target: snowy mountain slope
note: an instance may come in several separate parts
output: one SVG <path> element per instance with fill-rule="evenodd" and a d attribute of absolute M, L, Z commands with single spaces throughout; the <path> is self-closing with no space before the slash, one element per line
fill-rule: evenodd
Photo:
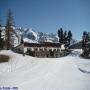
<path fill-rule="evenodd" d="M 38 43 L 38 41 L 37 40 L 27 39 L 29 38 L 24 38 L 24 41 L 30 43 Z"/>
<path fill-rule="evenodd" d="M 58 43 L 59 40 L 58 35 L 56 34 L 57 32 L 56 33 L 44 33 L 44 32 L 36 32 L 36 31 L 34 31 L 32 28 L 17 28 L 16 31 L 19 31 L 21 33 L 21 35 L 23 35 L 25 39 L 24 40 L 25 42 L 27 42 L 27 40 L 29 40 L 29 43 L 31 41 L 32 42 L 33 41 L 33 42 L 44 42 L 44 41 L 47 41 L 47 42 L 54 42 L 54 43 Z M 75 44 L 76 43 L 79 42 L 80 40 L 75 40 L 75 39 L 73 39 L 71 40 L 71 45 Z M 28 38 L 26 39 L 26 38 Z M 26 40 L 26 41 L 25 41 Z"/>
<path fill-rule="evenodd" d="M 27 28 L 17 27 L 13 27 L 13 28 L 16 32 L 19 37 L 19 42 L 19 44 L 21 39 L 20 35 L 23 36 L 24 40 L 24 42 L 28 42 L 33 43 L 31 42 L 35 43 L 44 42 L 44 41 L 51 42 L 58 43 L 59 39 L 57 35 L 58 34 L 53 33 L 49 33 L 37 32 L 35 31 L 31 28 Z M 77 40 L 73 39 L 71 41 L 71 45 L 77 43 Z M 3 27 L 2 26 L 3 36 L 5 39 L 5 28 Z M 16 44 L 15 46 L 17 46 L 17 43 Z M 16 36 L 15 39 L 17 38 Z M 17 42 L 18 42 L 17 40 L 16 43 Z"/>
<path fill-rule="evenodd" d="M 4 63 L 0 64 L 0 87 L 5 86 L 14 87 L 14 86 L 18 87 L 19 90 L 90 90 L 90 84 L 89 86 L 90 80 L 90 74 L 84 73 L 78 70 L 78 63 L 82 62 L 82 60 L 78 55 L 82 51 L 78 50 L 75 50 L 77 51 L 72 52 L 72 54 L 68 56 L 60 58 L 39 58 L 31 57 L 26 55 L 25 57 L 19 54 L 14 53 L 10 51 L 1 51 L 0 54 L 5 54 L 10 56 L 10 60 L 9 63 Z M 88 66 L 88 70 L 90 67 L 90 66 Z M 86 60 L 84 59 L 83 59 L 84 61 Z M 86 62 L 88 62 L 87 59 Z"/>
<path fill-rule="evenodd" d="M 31 28 L 29 29 L 28 29 L 25 31 L 23 33 L 24 38 L 27 38 L 33 40 L 37 40 L 38 39 L 37 34 L 38 33 L 34 32 Z"/>
<path fill-rule="evenodd" d="M 37 32 L 33 30 L 32 28 L 16 28 L 16 31 L 19 31 L 21 35 L 23 35 L 24 38 L 27 38 L 30 41 L 34 40 L 34 41 L 41 42 L 45 41 L 45 39 L 47 39 L 47 41 L 50 41 L 50 42 L 58 42 L 58 38 L 56 34 L 53 34 L 53 33 L 43 33 L 43 32 Z M 27 40 L 25 39 L 25 40 Z M 27 41 L 26 42 L 27 42 Z"/>

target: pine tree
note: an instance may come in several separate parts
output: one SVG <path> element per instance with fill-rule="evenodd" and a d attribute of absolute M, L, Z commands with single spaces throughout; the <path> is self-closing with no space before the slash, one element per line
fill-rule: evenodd
<path fill-rule="evenodd" d="M 64 35 L 64 44 L 68 43 L 67 42 L 67 31 L 65 31 L 63 37 Z"/>
<path fill-rule="evenodd" d="M 68 34 L 68 46 L 69 48 L 70 44 L 72 37 L 72 33 L 69 29 Z"/>
<path fill-rule="evenodd" d="M 87 33 L 86 36 L 86 42 L 90 41 L 89 40 L 89 33 Z"/>
<path fill-rule="evenodd" d="M 4 45 L 4 41 L 2 37 L 2 30 L 1 29 L 2 25 L 0 25 L 0 49 L 3 49 Z"/>
<path fill-rule="evenodd" d="M 68 36 L 67 31 L 65 31 L 63 37 L 64 35 L 64 42 L 66 48 L 68 45 L 67 46 L 68 42 Z"/>
<path fill-rule="evenodd" d="M 87 51 L 87 43 L 89 40 L 89 35 L 85 30 L 83 33 L 82 39 L 82 43 L 83 55 L 85 56 L 89 56 L 89 48 Z"/>
<path fill-rule="evenodd" d="M 7 16 L 6 27 L 6 34 L 5 38 L 6 42 L 6 46 L 7 50 L 11 49 L 13 47 L 14 39 L 13 37 L 14 33 L 13 27 L 14 25 L 14 20 L 10 9 Z"/>
<path fill-rule="evenodd" d="M 72 37 L 72 33 L 69 29 L 68 34 L 66 30 L 65 33 L 61 27 L 58 31 L 58 35 L 60 44 L 65 44 L 65 47 L 69 47 L 70 45 L 70 44 Z"/>
<path fill-rule="evenodd" d="M 58 35 L 60 44 L 63 44 L 64 43 L 64 39 L 63 30 L 61 27 L 58 31 Z"/>
<path fill-rule="evenodd" d="M 23 36 L 21 36 L 21 44 L 25 43 L 24 42 L 23 40 Z"/>
<path fill-rule="evenodd" d="M 1 31 L 2 33 L 1 28 L 1 24 L 0 27 L 0 40 L 1 38 Z"/>
<path fill-rule="evenodd" d="M 0 26 L 0 49 L 2 45 L 1 44 L 2 44 L 1 39 L 1 24 Z"/>
<path fill-rule="evenodd" d="M 85 31 L 83 33 L 82 39 L 82 43 L 83 55 L 85 56 L 89 56 L 89 52 L 90 52 L 88 48 L 87 50 L 88 47 L 87 42 L 89 42 L 90 36 L 89 38 L 89 33 Z"/>
<path fill-rule="evenodd" d="M 86 47 L 87 37 L 87 32 L 85 31 L 83 32 L 82 41 L 82 48 L 84 51 Z"/>
<path fill-rule="evenodd" d="M 86 42 L 87 42 L 87 32 L 85 30 L 83 33 L 83 41 Z"/>

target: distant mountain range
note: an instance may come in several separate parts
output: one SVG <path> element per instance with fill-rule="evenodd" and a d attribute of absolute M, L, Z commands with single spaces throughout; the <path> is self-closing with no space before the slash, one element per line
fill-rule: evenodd
<path fill-rule="evenodd" d="M 37 32 L 35 31 L 31 28 L 25 28 L 17 27 L 13 27 L 13 28 L 16 32 L 18 35 L 23 36 L 24 42 L 33 43 L 40 43 L 46 41 L 47 42 L 51 42 L 58 43 L 59 42 L 59 38 L 58 38 L 57 34 L 53 33 L 49 33 Z M 73 45 L 79 42 L 81 40 L 77 40 L 73 39 L 71 41 L 71 45 Z M 3 28 L 1 29 L 5 31 L 5 27 L 1 27 Z"/>
<path fill-rule="evenodd" d="M 37 31 L 32 30 L 32 28 L 17 28 L 15 29 L 17 33 L 18 31 L 22 36 L 23 34 L 24 42 L 28 42 L 37 43 L 46 41 L 49 42 L 56 42 L 57 43 L 58 42 L 58 38 L 57 34 L 51 33 L 35 32 Z"/>

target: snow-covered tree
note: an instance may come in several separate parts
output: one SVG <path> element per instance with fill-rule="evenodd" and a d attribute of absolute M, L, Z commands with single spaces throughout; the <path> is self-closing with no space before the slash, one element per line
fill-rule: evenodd
<path fill-rule="evenodd" d="M 63 33 L 63 29 L 61 27 L 58 31 L 59 42 L 62 44 L 63 42 L 64 44 L 64 39 L 63 41 L 64 38 Z"/>
<path fill-rule="evenodd" d="M 70 45 L 70 43 L 72 39 L 72 33 L 69 29 L 68 34 L 68 39 L 67 37 L 68 41 L 68 48 Z"/>
<path fill-rule="evenodd" d="M 13 48 L 14 40 L 14 36 L 15 32 L 13 28 L 14 24 L 14 20 L 10 9 L 7 16 L 6 25 L 5 38 L 5 40 L 6 44 L 5 42 L 6 49 L 10 50 L 9 49 Z"/>
<path fill-rule="evenodd" d="M 61 45 L 64 44 L 66 46 L 64 47 L 69 47 L 70 45 L 70 43 L 72 39 L 72 32 L 70 31 L 67 32 L 66 30 L 65 33 L 61 27 L 58 31 L 58 33 L 59 41 Z"/>
<path fill-rule="evenodd" d="M 3 49 L 4 45 L 4 39 L 2 37 L 2 30 L 1 29 L 2 25 L 0 25 L 0 49 Z"/>

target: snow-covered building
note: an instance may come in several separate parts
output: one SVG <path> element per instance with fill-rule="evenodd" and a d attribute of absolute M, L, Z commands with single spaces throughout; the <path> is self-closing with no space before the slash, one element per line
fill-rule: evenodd
<path fill-rule="evenodd" d="M 69 52 L 67 49 L 66 51 L 64 45 L 60 45 L 60 43 L 54 43 L 48 42 L 44 42 L 39 44 L 37 43 L 24 43 L 24 47 L 25 49 L 24 50 L 26 54 L 37 57 L 42 57 L 55 58 L 63 56 L 65 56 L 70 53 Z"/>

